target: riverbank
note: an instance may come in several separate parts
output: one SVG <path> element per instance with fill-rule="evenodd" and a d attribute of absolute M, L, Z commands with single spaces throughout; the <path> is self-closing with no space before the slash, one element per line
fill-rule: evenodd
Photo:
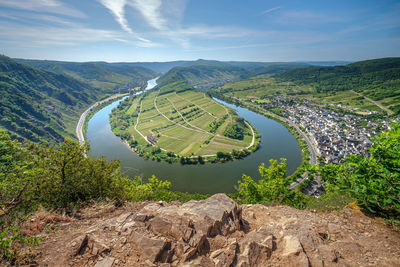
<path fill-rule="evenodd" d="M 288 131 L 295 137 L 302 151 L 302 162 L 298 169 L 290 176 L 290 179 L 296 180 L 302 176 L 305 172 L 304 167 L 309 164 L 317 164 L 317 156 L 316 149 L 308 138 L 306 134 L 301 131 L 298 126 L 292 123 L 285 118 L 279 116 L 273 113 L 266 111 L 256 104 L 248 103 L 236 98 L 228 97 L 222 94 L 218 94 L 213 97 L 220 98 L 227 102 L 246 108 L 276 121 L 285 126 Z"/>
<path fill-rule="evenodd" d="M 76 127 L 76 135 L 81 146 L 85 142 L 85 138 L 87 126 L 87 123 L 94 114 L 103 107 L 116 99 L 124 96 L 128 94 L 115 94 L 104 99 L 96 102 L 82 113 Z"/>
<path fill-rule="evenodd" d="M 268 166 L 268 159 L 274 159 L 287 158 L 288 168 L 286 173 L 290 174 L 294 173 L 301 163 L 301 152 L 294 136 L 281 124 L 273 120 L 247 109 L 234 106 L 223 101 L 222 104 L 236 111 L 238 115 L 242 117 L 247 121 L 252 124 L 261 136 L 261 142 L 260 146 L 257 150 L 241 160 L 237 160 L 227 161 L 222 164 L 206 164 L 202 165 L 196 164 L 170 164 L 166 162 L 158 162 L 141 157 L 136 153 L 134 153 L 112 132 L 109 119 L 109 115 L 113 109 L 117 107 L 118 102 L 115 102 L 102 109 L 93 116 L 89 122 L 88 128 L 86 136 L 91 148 L 89 155 L 96 157 L 104 156 L 108 160 L 112 160 L 116 159 L 121 161 L 121 169 L 123 174 L 132 178 L 139 176 L 145 180 L 153 175 L 163 180 L 169 180 L 172 184 L 172 190 L 193 193 L 205 193 L 210 194 L 220 192 L 224 192 L 228 193 L 233 192 L 238 180 L 245 174 L 252 177 L 256 180 L 261 179 L 258 169 L 259 165 L 265 162 Z"/>
<path fill-rule="evenodd" d="M 117 109 L 112 110 L 110 121 L 112 131 L 129 145 L 129 148 L 142 157 L 153 160 L 171 163 L 179 162 L 184 165 L 225 162 L 236 159 L 241 159 L 256 151 L 260 143 L 260 136 L 257 130 L 248 122 L 239 116 L 232 110 L 201 93 L 190 90 L 184 92 L 163 94 L 156 92 L 133 96 L 119 104 Z"/>

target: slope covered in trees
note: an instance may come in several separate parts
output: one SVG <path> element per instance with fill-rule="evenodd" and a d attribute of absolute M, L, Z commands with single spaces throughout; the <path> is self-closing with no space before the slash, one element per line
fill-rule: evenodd
<path fill-rule="evenodd" d="M 244 69 L 239 67 L 221 63 L 217 63 L 206 61 L 199 61 L 198 63 L 190 66 L 180 67 L 176 67 L 172 69 L 159 79 L 158 82 L 161 85 L 168 84 L 178 80 L 183 80 L 193 86 L 198 87 L 206 87 L 227 82 L 228 81 L 243 79 L 249 75 L 248 71 Z"/>
<path fill-rule="evenodd" d="M 65 75 L 68 75 L 74 78 L 87 83 L 94 87 L 111 89 L 123 87 L 128 84 L 131 88 L 142 84 L 143 82 L 156 76 L 157 72 L 141 66 L 133 65 L 128 63 L 124 64 L 100 62 L 85 62 L 81 63 L 77 62 L 50 61 L 46 60 L 38 60 L 16 59 L 18 62 L 29 65 L 33 67 Z"/>
<path fill-rule="evenodd" d="M 30 67 L 19 63 L 5 56 L 0 56 L 0 86 L 1 90 L 0 103 L 0 112 L 1 116 L 0 127 L 8 130 L 13 138 L 17 138 L 21 140 L 27 139 L 35 142 L 46 141 L 53 143 L 60 142 L 67 136 L 73 136 L 74 128 L 79 116 L 80 111 L 99 98 L 105 95 L 103 91 L 94 88 L 87 84 L 66 76 Z"/>

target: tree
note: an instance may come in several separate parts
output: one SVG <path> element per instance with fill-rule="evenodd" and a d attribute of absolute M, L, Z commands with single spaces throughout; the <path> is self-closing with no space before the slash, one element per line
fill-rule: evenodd
<path fill-rule="evenodd" d="M 381 133 L 379 137 L 375 138 L 374 142 L 369 151 L 371 156 L 365 157 L 358 155 L 352 155 L 346 159 L 345 164 L 335 165 L 327 165 L 320 169 L 321 175 L 327 186 L 329 193 L 341 192 L 348 193 L 357 201 L 359 205 L 371 212 L 387 218 L 394 217 L 400 218 L 400 123 L 392 124 L 392 130 Z"/>
<path fill-rule="evenodd" d="M 280 164 L 278 161 L 271 159 L 269 168 L 265 167 L 264 163 L 259 166 L 259 172 L 262 178 L 257 183 L 249 176 L 243 174 L 242 181 L 238 181 L 238 196 L 246 203 L 274 203 L 292 205 L 298 207 L 302 207 L 304 204 L 304 198 L 302 194 L 296 190 L 289 190 L 290 181 L 286 175 L 286 167 L 287 169 L 286 159 L 282 158 Z"/>
<path fill-rule="evenodd" d="M 203 157 L 199 155 L 198 157 L 198 161 L 200 164 L 204 164 L 205 163 Z"/>
<path fill-rule="evenodd" d="M 0 222 L 5 222 L 7 215 L 10 220 L 10 213 L 17 209 L 29 208 L 31 204 L 27 201 L 29 193 L 32 187 L 32 178 L 38 170 L 33 167 L 26 149 L 21 146 L 21 144 L 16 141 L 12 141 L 6 131 L 0 129 L 0 207 Z"/>

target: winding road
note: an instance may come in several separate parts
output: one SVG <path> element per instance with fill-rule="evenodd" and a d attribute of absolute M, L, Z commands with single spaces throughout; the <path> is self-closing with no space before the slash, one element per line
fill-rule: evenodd
<path fill-rule="evenodd" d="M 76 127 L 76 135 L 78 139 L 80 145 L 83 145 L 85 141 L 85 137 L 83 133 L 83 129 L 84 123 L 88 114 L 90 110 L 99 105 L 107 101 L 127 95 L 128 94 L 116 94 L 95 103 L 87 109 L 81 114 L 80 118 Z"/>
<path fill-rule="evenodd" d="M 83 128 L 87 115 L 91 109 L 103 103 L 112 99 L 118 98 L 129 94 L 127 93 L 123 94 L 116 94 L 95 103 L 82 113 L 76 127 L 76 135 L 78 139 L 80 145 L 84 144 L 85 140 L 85 137 L 83 133 Z M 156 82 L 159 77 L 157 77 L 147 81 L 147 85 L 144 91 L 146 91 L 154 88 L 157 84 Z M 146 137 L 145 140 L 147 141 Z"/>

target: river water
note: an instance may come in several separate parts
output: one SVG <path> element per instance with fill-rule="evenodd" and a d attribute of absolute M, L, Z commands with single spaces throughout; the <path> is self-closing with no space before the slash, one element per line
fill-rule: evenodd
<path fill-rule="evenodd" d="M 268 164 L 269 159 L 275 159 L 286 158 L 288 166 L 287 174 L 292 174 L 301 163 L 301 151 L 295 138 L 284 126 L 273 120 L 267 118 L 250 110 L 232 105 L 220 100 L 217 101 L 236 110 L 238 114 L 244 118 L 257 128 L 261 136 L 261 145 L 259 149 L 242 160 L 238 160 L 225 163 L 198 165 L 182 165 L 178 163 L 171 164 L 143 159 L 129 149 L 126 145 L 121 142 L 120 138 L 114 135 L 109 124 L 109 115 L 113 109 L 118 105 L 121 100 L 118 100 L 98 111 L 89 121 L 86 137 L 91 147 L 90 155 L 97 157 L 102 156 L 109 160 L 116 159 L 121 160 L 121 169 L 124 174 L 130 177 L 139 176 L 146 178 L 151 177 L 153 174 L 160 179 L 166 179 L 172 182 L 172 190 L 195 193 L 209 193 L 211 194 L 221 192 L 229 193 L 234 192 L 234 187 L 243 174 L 247 174 L 257 180 L 261 177 L 258 172 L 258 166 L 262 163 Z M 156 78 L 148 81 L 147 90 L 152 89 L 156 84 Z"/>

